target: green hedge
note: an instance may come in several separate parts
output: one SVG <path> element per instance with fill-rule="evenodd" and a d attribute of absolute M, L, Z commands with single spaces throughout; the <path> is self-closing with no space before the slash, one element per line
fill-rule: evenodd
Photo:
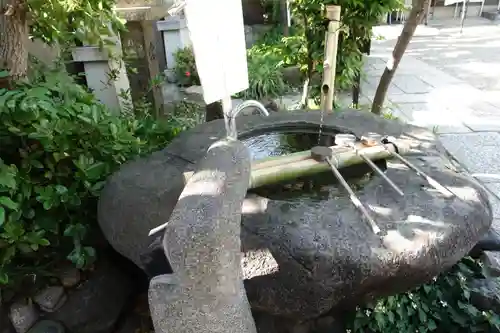
<path fill-rule="evenodd" d="M 156 121 L 147 115 L 122 117 L 111 114 L 89 91 L 78 85 L 65 73 L 55 70 L 36 75 L 33 79 L 19 82 L 13 90 L 0 89 L 0 285 L 21 281 L 22 276 L 40 273 L 44 268 L 66 257 L 82 269 L 95 259 L 95 249 L 86 245 L 85 238 L 90 228 L 96 225 L 96 201 L 107 177 L 123 163 L 130 159 L 160 148 L 175 136 L 180 129 L 177 123 Z"/>

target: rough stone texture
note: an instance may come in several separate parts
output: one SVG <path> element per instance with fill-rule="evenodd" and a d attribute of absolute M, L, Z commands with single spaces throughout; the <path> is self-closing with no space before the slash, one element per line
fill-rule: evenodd
<path fill-rule="evenodd" d="M 483 311 L 493 310 L 496 313 L 500 313 L 500 282 L 495 279 L 477 279 L 470 282 L 471 291 L 471 295 L 470 302 L 480 310 Z"/>
<path fill-rule="evenodd" d="M 472 251 L 476 253 L 481 253 L 484 251 L 500 251 L 500 219 L 494 219 L 492 223 L 491 227 L 485 235 L 481 239 L 476 245 Z"/>
<path fill-rule="evenodd" d="M 97 264 L 95 270 L 86 282 L 82 283 L 68 294 L 68 299 L 64 305 L 57 311 L 47 314 L 47 319 L 61 322 L 65 325 L 67 329 L 73 333 L 109 333 L 113 328 L 118 317 L 130 294 L 131 284 L 129 277 L 118 270 L 109 262 L 103 260 Z"/>
<path fill-rule="evenodd" d="M 361 200 L 371 206 L 382 233 L 375 236 L 346 196 L 335 200 L 300 203 L 274 200 L 260 197 L 248 198 L 244 204 L 241 236 L 243 257 L 242 264 L 246 291 L 253 310 L 305 320 L 319 316 L 335 306 L 359 302 L 364 299 L 406 291 L 447 269 L 468 253 L 490 226 L 493 214 L 485 190 L 474 181 L 449 169 L 449 161 L 442 146 L 430 131 L 381 118 L 365 112 L 347 111 L 327 115 L 324 120 L 326 132 L 334 129 L 361 135 L 367 132 L 376 132 L 410 140 L 415 150 L 407 158 L 454 192 L 456 197 L 446 198 L 428 187 L 427 183 L 395 160 L 388 163 L 387 175 L 406 193 L 404 198 L 395 197 L 392 189 L 379 177 L 375 177 L 357 193 Z M 110 179 L 101 197 L 99 205 L 99 222 L 106 236 L 115 249 L 141 266 L 138 254 L 147 250 L 149 230 L 167 221 L 184 186 L 183 171 L 192 169 L 194 163 L 202 158 L 211 144 L 225 135 L 223 121 L 212 121 L 180 135 L 165 150 L 126 165 Z M 312 112 L 276 113 L 268 117 L 252 116 L 237 118 L 237 126 L 240 137 L 282 128 L 318 129 L 320 113 Z"/>
<path fill-rule="evenodd" d="M 80 281 L 81 276 L 80 272 L 77 268 L 70 266 L 61 269 L 58 274 L 58 277 L 64 287 L 69 288 L 76 286 Z"/>
<path fill-rule="evenodd" d="M 241 142 L 222 140 L 214 144 L 208 151 L 206 156 L 197 166 L 195 174 L 188 182 L 181 195 L 165 228 L 164 242 L 166 255 L 173 270 L 173 274 L 156 276 L 150 283 L 149 301 L 155 332 L 159 333 L 166 332 L 188 333 L 195 332 L 233 332 L 252 333 L 256 331 L 243 284 L 240 247 L 241 209 L 248 187 L 250 171 L 250 155 L 247 149 Z"/>
<path fill-rule="evenodd" d="M 32 302 L 28 302 L 23 300 L 24 301 L 18 301 L 11 305 L 10 312 L 10 320 L 15 329 L 17 333 L 26 333 L 35 323 L 38 319 L 39 315 L 37 310 Z"/>
<path fill-rule="evenodd" d="M 64 290 L 63 286 L 51 286 L 42 290 L 34 297 L 34 301 L 39 305 L 42 310 L 47 312 L 51 312 L 55 311 L 61 307 L 67 299 Z"/>
<path fill-rule="evenodd" d="M 500 277 L 500 253 L 496 252 L 486 251 L 483 253 L 483 257 L 482 259 L 487 269 L 490 276 L 499 277 Z"/>
<path fill-rule="evenodd" d="M 49 320 L 43 320 L 41 321 L 36 323 L 28 332 L 29 333 L 63 333 L 66 331 L 61 323 Z"/>

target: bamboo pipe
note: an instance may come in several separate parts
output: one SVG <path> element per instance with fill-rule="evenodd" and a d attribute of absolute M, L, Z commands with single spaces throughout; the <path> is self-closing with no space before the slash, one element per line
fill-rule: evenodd
<path fill-rule="evenodd" d="M 261 186 L 274 184 L 300 177 L 308 176 L 331 170 L 330 166 L 325 162 L 319 162 L 311 158 L 306 159 L 279 165 L 254 170 L 252 169 L 249 188 L 256 188 Z M 397 149 L 391 144 L 377 146 L 357 149 L 357 151 L 353 149 L 347 150 L 333 151 L 333 159 L 336 163 L 338 169 L 364 163 L 364 159 L 360 156 L 361 154 L 374 161 L 391 157 L 392 152 L 397 151 L 402 151 L 399 144 Z M 306 152 L 310 155 L 310 150 Z"/>
<path fill-rule="evenodd" d="M 303 151 L 281 156 L 274 156 L 266 158 L 256 161 L 252 164 L 252 170 L 262 169 L 285 164 L 290 163 L 306 160 L 311 157 L 311 150 L 307 150 Z M 343 151 L 350 151 L 351 149 L 343 147 L 336 146 L 332 146 L 328 148 L 331 148 L 334 154 Z"/>
<path fill-rule="evenodd" d="M 321 89 L 321 111 L 331 112 L 333 108 L 334 94 L 335 85 L 336 63 L 340 23 L 341 6 L 330 5 L 326 7 L 326 16 L 330 22 L 329 23 L 325 38 L 325 51 L 324 49 L 325 57 L 324 64 L 323 81 Z"/>
<path fill-rule="evenodd" d="M 311 156 L 311 150 L 305 151 L 283 156 L 274 157 L 259 161 L 252 165 L 249 188 L 255 188 L 266 185 L 276 184 L 282 182 L 316 174 L 327 171 L 331 169 L 327 162 L 315 161 Z M 338 169 L 365 163 L 361 154 L 373 161 L 384 159 L 392 157 L 393 151 L 403 155 L 409 151 L 409 145 L 401 141 L 396 141 L 395 144 L 391 143 L 367 147 L 362 144 L 357 144 L 355 149 L 348 149 L 336 146 L 329 147 L 333 152 L 332 158 Z M 183 174 L 186 181 L 195 173 L 193 172 L 187 172 Z"/>

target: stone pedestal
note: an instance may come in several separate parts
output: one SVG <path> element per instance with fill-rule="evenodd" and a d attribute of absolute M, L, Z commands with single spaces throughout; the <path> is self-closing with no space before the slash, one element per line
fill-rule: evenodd
<path fill-rule="evenodd" d="M 166 61 L 166 67 L 165 74 L 169 80 L 173 80 L 173 70 L 175 67 L 175 53 L 179 50 L 191 46 L 191 42 L 185 18 L 181 16 L 177 17 L 168 17 L 163 21 L 157 21 L 157 27 L 158 31 L 162 32 L 164 44 Z"/>
<path fill-rule="evenodd" d="M 121 45 L 118 40 L 117 47 L 113 49 L 115 55 L 111 58 L 107 50 L 102 50 L 95 46 L 90 46 L 78 47 L 73 50 L 72 54 L 74 61 L 83 63 L 84 65 L 86 79 L 88 87 L 91 89 L 98 100 L 110 108 L 112 111 L 117 113 L 125 111 L 127 107 L 131 105 L 130 86 L 123 61 L 121 59 Z"/>

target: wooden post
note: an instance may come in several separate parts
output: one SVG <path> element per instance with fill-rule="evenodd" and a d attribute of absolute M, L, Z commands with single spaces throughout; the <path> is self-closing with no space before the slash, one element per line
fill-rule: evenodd
<path fill-rule="evenodd" d="M 333 104 L 335 84 L 336 60 L 338 45 L 338 40 L 340 24 L 340 17 L 341 7 L 339 6 L 331 5 L 326 7 L 326 16 L 330 21 L 328 26 L 328 30 L 326 34 L 325 49 L 325 55 L 323 79 L 321 90 L 321 109 L 324 111 L 329 112 L 333 110 Z"/>

